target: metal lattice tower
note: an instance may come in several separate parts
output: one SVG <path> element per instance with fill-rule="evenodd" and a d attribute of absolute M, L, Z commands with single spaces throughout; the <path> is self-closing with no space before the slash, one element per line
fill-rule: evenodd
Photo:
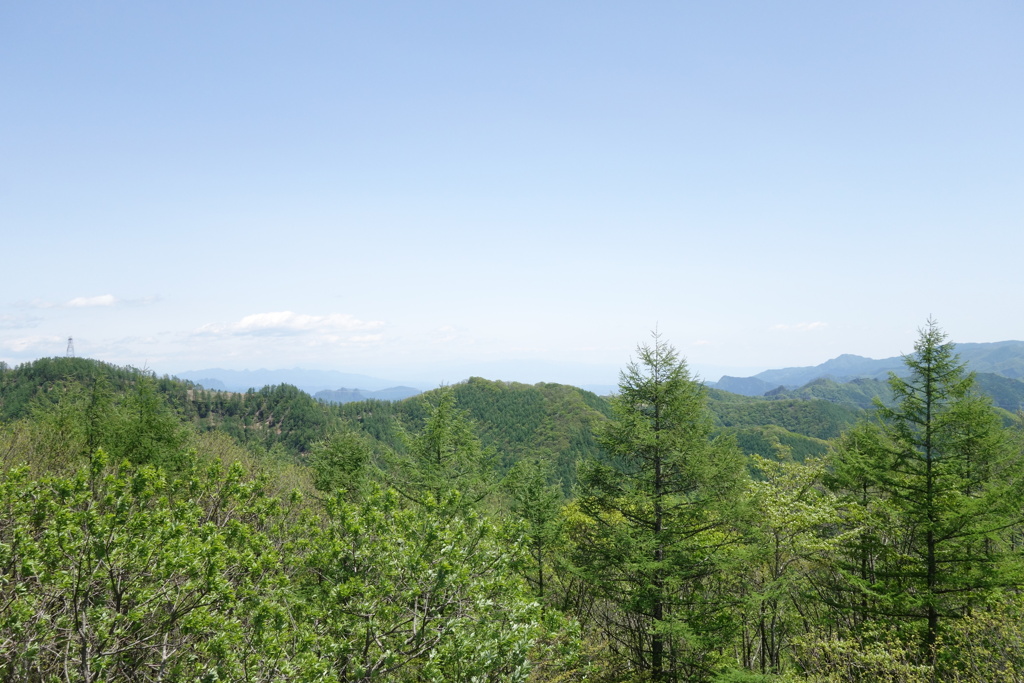
<path fill-rule="evenodd" d="M 67 342 L 66 357 L 75 357 L 75 354 L 73 342 L 73 338 L 69 336 Z"/>

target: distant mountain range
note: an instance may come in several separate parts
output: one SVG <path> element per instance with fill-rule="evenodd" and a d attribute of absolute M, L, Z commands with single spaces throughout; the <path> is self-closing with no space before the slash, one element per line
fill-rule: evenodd
<path fill-rule="evenodd" d="M 402 385 L 406 383 L 363 375 L 333 371 L 309 370 L 299 368 L 276 370 L 230 370 L 219 368 L 176 373 L 176 377 L 202 385 L 205 389 L 239 392 L 275 385 L 290 384 L 314 396 L 320 392 L 360 392 L 362 397 L 349 400 L 363 400 L 369 398 L 384 398 L 394 400 L 422 393 L 422 389 Z M 378 393 L 394 392 L 396 397 L 374 396 Z M 324 400 L 335 402 L 346 402 L 325 396 Z M 352 390 L 345 387 L 357 387 Z"/>
<path fill-rule="evenodd" d="M 793 390 L 819 379 L 826 378 L 842 384 L 857 379 L 885 380 L 891 371 L 901 375 L 906 369 L 901 356 L 878 360 L 850 354 L 844 354 L 819 365 L 769 370 L 744 378 L 724 376 L 717 382 L 707 382 L 707 386 L 737 394 L 759 396 L 778 389 Z M 987 373 L 1015 380 L 1024 380 L 1024 341 L 1004 341 L 989 343 L 965 343 L 956 345 L 956 351 L 972 372 Z"/>
<path fill-rule="evenodd" d="M 213 368 L 179 373 L 177 377 L 197 383 L 208 389 L 239 392 L 275 385 L 290 384 L 325 402 L 344 403 L 371 399 L 401 400 L 423 392 L 415 383 L 342 372 L 299 369 L 271 370 L 231 370 Z M 885 380 L 890 372 L 902 373 L 906 370 L 902 357 L 875 359 L 844 353 L 819 365 L 766 370 L 750 377 L 722 376 L 718 382 L 704 382 L 708 387 L 746 396 L 778 395 L 782 392 L 794 392 L 817 380 L 826 379 L 842 384 L 857 380 Z M 1004 341 L 989 343 L 958 343 L 955 349 L 973 372 L 994 377 L 985 381 L 986 387 L 1011 397 L 1017 395 L 1016 384 L 995 389 L 999 377 L 1024 384 L 1024 341 Z M 578 385 L 601 396 L 614 393 L 615 387 L 607 385 Z M 860 388 L 866 394 L 877 395 L 876 386 Z M 845 390 L 843 402 L 850 399 Z"/>
<path fill-rule="evenodd" d="M 376 391 L 371 391 L 359 389 L 349 389 L 343 388 L 335 390 L 325 390 L 314 393 L 314 398 L 330 403 L 347 403 L 368 400 L 377 400 L 398 401 L 418 395 L 423 391 L 412 387 L 398 386 Z"/>
<path fill-rule="evenodd" d="M 174 373 L 178 378 L 196 383 L 207 389 L 243 393 L 251 389 L 284 384 L 292 385 L 311 395 L 328 402 L 341 403 L 370 399 L 387 400 L 400 400 L 424 392 L 423 383 L 403 381 L 335 371 L 308 370 L 299 368 L 275 370 L 231 370 L 220 368 Z M 617 389 L 614 385 L 592 384 L 586 385 L 580 384 L 580 388 L 602 395 L 614 393 Z M 426 389 L 436 388 L 435 384 Z"/>

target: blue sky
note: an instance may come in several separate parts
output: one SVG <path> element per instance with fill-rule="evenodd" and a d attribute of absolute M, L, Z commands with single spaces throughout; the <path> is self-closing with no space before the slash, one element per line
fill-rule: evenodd
<path fill-rule="evenodd" d="M 0 359 L 10 364 L 62 353 L 71 335 L 79 355 L 171 373 L 204 368 L 320 368 L 429 382 L 456 381 L 471 374 L 514 380 L 609 383 L 656 326 L 706 379 L 776 367 L 817 364 L 842 353 L 887 357 L 911 350 L 917 329 L 932 315 L 956 342 L 1019 340 L 1024 236 L 1024 5 L 1011 2 L 428 2 L 48 2 L 0 3 Z"/>

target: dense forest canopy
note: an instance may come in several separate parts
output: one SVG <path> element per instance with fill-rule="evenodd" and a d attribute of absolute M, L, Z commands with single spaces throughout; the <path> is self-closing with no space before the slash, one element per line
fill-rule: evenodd
<path fill-rule="evenodd" d="M 470 681 L 848 681 L 1019 680 L 1024 674 L 1024 597 L 1020 593 L 1024 447 L 1018 379 L 968 373 L 941 329 L 929 321 L 897 375 L 844 383 L 826 379 L 752 398 L 702 386 L 668 342 L 655 335 L 625 367 L 617 395 L 604 397 L 566 385 L 498 382 L 476 377 L 405 400 L 326 404 L 287 384 L 236 392 L 208 390 L 189 382 L 81 358 L 47 358 L 0 370 L 0 677 L 5 680 Z"/>

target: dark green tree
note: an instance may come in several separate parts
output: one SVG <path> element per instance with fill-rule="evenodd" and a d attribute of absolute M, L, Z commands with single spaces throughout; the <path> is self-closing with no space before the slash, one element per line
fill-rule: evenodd
<path fill-rule="evenodd" d="M 878 428 L 863 428 L 836 453 L 833 486 L 845 499 L 859 506 L 852 521 L 863 529 L 846 560 L 856 569 L 842 572 L 846 597 L 835 602 L 862 612 L 864 620 L 885 619 L 909 625 L 922 644 L 925 656 L 932 656 L 945 619 L 963 617 L 997 589 L 1019 583 L 1018 554 L 1012 551 L 1009 534 L 1021 522 L 1022 457 L 989 400 L 973 391 L 974 381 L 935 322 L 930 319 L 915 345 L 914 353 L 906 357 L 907 377 L 890 376 L 889 383 L 896 401 L 889 407 L 878 404 Z"/>
<path fill-rule="evenodd" d="M 494 491 L 496 485 L 495 454 L 481 444 L 472 422 L 464 412 L 458 408 L 455 395 L 449 386 L 439 390 L 421 431 L 407 439 L 408 457 L 400 461 L 398 473 L 400 478 L 396 488 L 406 497 L 422 504 L 429 499 L 436 503 L 444 500 L 460 509 L 465 509 L 475 506 Z"/>
<path fill-rule="evenodd" d="M 310 459 L 314 487 L 319 491 L 332 495 L 339 491 L 345 490 L 349 497 L 358 496 L 365 482 L 366 472 L 372 456 L 372 447 L 367 437 L 350 430 L 334 433 L 328 438 L 314 444 Z"/>
<path fill-rule="evenodd" d="M 119 412 L 120 425 L 108 439 L 111 457 L 127 459 L 135 464 L 151 464 L 170 470 L 179 470 L 188 464 L 191 454 L 187 451 L 188 431 L 157 389 L 156 381 L 150 374 L 140 374 L 133 390 L 126 396 Z"/>
<path fill-rule="evenodd" d="M 712 422 L 706 406 L 703 387 L 692 379 L 676 350 L 655 333 L 652 345 L 640 345 L 637 359 L 620 376 L 620 394 L 614 399 L 613 418 L 600 439 L 609 456 L 604 460 L 581 463 L 581 508 L 593 519 L 593 535 L 580 547 L 581 565 L 610 607 L 606 634 L 623 648 L 635 667 L 649 673 L 654 681 L 707 680 L 718 663 L 716 652 L 733 627 L 721 595 L 722 563 L 737 538 L 728 517 L 736 512 L 744 478 L 743 457 L 729 439 L 712 437 Z"/>
<path fill-rule="evenodd" d="M 536 590 L 538 598 L 544 603 L 547 577 L 546 567 L 550 562 L 552 553 L 557 551 L 560 532 L 560 515 L 563 498 L 561 483 L 551 484 L 552 460 L 548 458 L 522 459 L 510 470 L 503 483 L 511 498 L 511 511 L 521 521 L 523 528 L 523 540 L 530 557 L 526 578 Z"/>

